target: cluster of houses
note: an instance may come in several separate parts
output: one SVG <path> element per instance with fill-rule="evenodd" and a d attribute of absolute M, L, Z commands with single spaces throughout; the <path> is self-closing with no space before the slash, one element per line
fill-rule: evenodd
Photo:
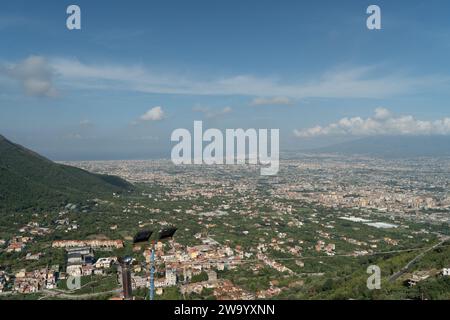
<path fill-rule="evenodd" d="M 59 270 L 59 265 L 55 265 L 49 268 L 44 268 L 28 272 L 24 268 L 15 274 L 15 279 L 13 289 L 13 291 L 20 293 L 35 293 L 44 289 L 55 289 L 57 285 L 57 281 Z"/>
<path fill-rule="evenodd" d="M 25 249 L 26 245 L 32 241 L 34 237 L 20 236 L 14 236 L 9 242 L 9 243 L 5 251 L 9 253 L 17 252 L 21 252 Z"/>
<path fill-rule="evenodd" d="M 222 280 L 224 281 L 221 281 L 220 285 L 215 288 L 213 293 L 217 300 L 253 300 L 255 299 L 255 295 L 246 291 L 239 287 L 233 284 L 231 281 L 227 280 Z"/>
<path fill-rule="evenodd" d="M 183 294 L 195 293 L 199 293 L 205 288 L 214 289 L 217 285 L 217 275 L 214 270 L 234 269 L 244 257 L 244 253 L 238 248 L 234 250 L 227 246 L 222 246 L 213 239 L 196 235 L 196 238 L 202 242 L 202 244 L 186 247 L 174 241 L 169 242 L 170 249 L 165 251 L 165 245 L 161 242 L 156 243 L 155 250 L 156 269 L 159 270 L 164 267 L 164 278 L 156 275 L 154 283 L 157 294 L 162 294 L 164 288 L 174 286 L 180 284 L 181 275 L 183 279 L 180 289 Z M 139 264 L 133 266 L 132 281 L 132 288 L 141 288 L 148 287 L 150 280 L 148 275 L 141 275 L 142 268 Z M 208 281 L 189 283 L 194 276 L 200 275 L 204 271 L 208 277 Z M 147 266 L 150 262 L 150 252 L 148 249 L 143 251 Z M 136 247 L 134 251 L 139 251 L 141 247 Z"/>
<path fill-rule="evenodd" d="M 98 248 L 101 249 L 108 249 L 112 248 L 117 249 L 123 248 L 123 240 L 99 240 L 93 239 L 95 240 L 59 240 L 52 243 L 52 248 L 73 248 L 86 247 L 90 247 L 94 249 Z"/>
<path fill-rule="evenodd" d="M 106 274 L 106 270 L 112 267 L 117 261 L 117 257 L 106 257 L 95 260 L 92 247 L 81 247 L 77 248 L 67 248 L 67 263 L 66 272 L 60 272 L 60 265 L 54 265 L 50 267 L 37 269 L 32 271 L 26 271 L 26 269 L 21 269 L 13 275 L 10 275 L 4 271 L 0 271 L 0 293 L 8 289 L 21 294 L 36 293 L 45 289 L 53 289 L 57 288 L 57 281 L 67 279 L 68 276 L 79 277 L 93 275 L 102 275 Z M 41 254 L 27 254 L 26 260 L 34 260 L 39 258 Z"/>
<path fill-rule="evenodd" d="M 411 287 L 415 286 L 420 282 L 425 280 L 431 277 L 432 276 L 437 276 L 450 277 L 450 268 L 443 268 L 440 272 L 433 270 L 425 270 L 413 272 L 412 274 L 408 276 L 404 283 L 406 286 Z"/>
<path fill-rule="evenodd" d="M 27 271 L 23 269 L 11 275 L 4 271 L 0 271 L 0 293 L 6 290 L 24 294 L 31 293 L 35 293 L 47 289 L 55 289 L 57 286 L 57 281 L 67 279 L 68 276 L 76 277 L 94 275 L 105 275 L 107 269 L 111 268 L 113 264 L 117 262 L 117 257 L 106 257 L 95 260 L 93 248 L 98 248 L 104 250 L 123 247 L 123 242 L 120 240 L 63 240 L 59 241 L 53 241 L 52 248 L 65 248 L 67 253 L 67 264 L 65 272 L 60 271 L 60 266 L 56 265 L 31 271 Z M 5 249 L 6 252 L 20 252 L 25 248 L 26 244 L 32 241 L 33 237 L 15 236 L 9 241 L 8 245 Z M 25 257 L 25 260 L 38 260 L 44 255 L 40 252 L 34 253 L 28 252 Z M 38 225 L 26 225 L 27 232 L 30 232 L 30 228 L 37 228 L 44 233 Z M 8 244 L 3 239 L 3 245 Z"/>
<path fill-rule="evenodd" d="M 123 240 L 59 240 L 52 243 L 52 248 L 65 248 L 67 253 L 67 260 L 66 275 L 75 277 L 95 275 L 104 275 L 107 269 L 111 268 L 113 264 L 117 262 L 117 257 L 104 257 L 96 260 L 94 257 L 94 249 L 109 250 L 114 249 L 123 248 Z"/>
<path fill-rule="evenodd" d="M 51 233 L 51 230 L 48 228 L 42 227 L 36 222 L 29 222 L 28 224 L 20 229 L 19 232 L 23 234 L 24 233 L 30 234 L 32 236 L 28 236 L 18 235 L 14 236 L 7 242 L 6 240 L 0 239 L 0 247 L 2 247 L 7 244 L 8 244 L 5 250 L 8 253 L 19 253 L 23 251 L 27 245 L 32 242 L 35 236 L 42 236 Z"/>
<path fill-rule="evenodd" d="M 66 274 L 70 276 L 77 277 L 95 275 L 105 275 L 105 270 L 111 268 L 113 263 L 117 262 L 117 257 L 113 257 L 101 258 L 95 261 L 93 249 L 90 247 L 81 247 L 77 248 L 67 248 L 67 261 Z"/>
<path fill-rule="evenodd" d="M 327 244 L 323 241 L 322 240 L 318 240 L 315 246 L 315 250 L 318 252 L 324 252 L 328 255 L 331 256 L 335 255 L 335 248 L 336 250 L 335 244 L 331 243 Z"/>
<path fill-rule="evenodd" d="M 20 229 L 19 230 L 20 233 L 26 233 L 30 234 L 34 236 L 41 236 L 46 235 L 51 233 L 53 231 L 49 228 L 40 226 L 41 225 L 37 222 L 29 222 L 28 224 Z"/>
<path fill-rule="evenodd" d="M 269 257 L 261 252 L 260 251 L 257 255 L 257 258 L 268 266 L 280 272 L 286 272 L 290 274 L 294 274 L 294 272 L 290 269 L 278 262 L 269 258 Z"/>

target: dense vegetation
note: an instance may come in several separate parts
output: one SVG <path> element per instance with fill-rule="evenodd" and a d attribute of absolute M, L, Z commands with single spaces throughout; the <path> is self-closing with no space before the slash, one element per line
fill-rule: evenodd
<path fill-rule="evenodd" d="M 120 192 L 131 187 L 129 183 L 117 177 L 93 174 L 78 168 L 57 164 L 21 146 L 15 144 L 0 136 L 0 210 L 24 210 L 32 207 L 35 210 L 44 209 L 70 201 L 76 201 L 92 195 L 105 193 Z"/>

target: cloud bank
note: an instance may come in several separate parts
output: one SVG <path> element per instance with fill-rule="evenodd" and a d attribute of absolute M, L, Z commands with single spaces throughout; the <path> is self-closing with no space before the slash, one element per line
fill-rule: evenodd
<path fill-rule="evenodd" d="M 431 76 L 411 76 L 390 72 L 380 75 L 377 67 L 355 67 L 344 69 L 338 69 L 316 76 L 313 81 L 286 82 L 276 77 L 263 77 L 245 74 L 226 77 L 202 78 L 183 75 L 155 72 L 143 66 L 85 64 L 74 59 L 52 59 L 52 66 L 67 86 L 82 89 L 124 90 L 148 93 L 197 95 L 238 95 L 259 97 L 253 101 L 253 105 L 270 104 L 288 104 L 292 99 L 315 98 L 382 98 L 401 94 L 418 92 L 444 86 L 448 87 L 450 83 L 450 78 L 435 75 Z"/>
<path fill-rule="evenodd" d="M 325 126 L 317 126 L 301 130 L 294 130 L 294 134 L 300 138 L 308 138 L 324 136 L 366 136 L 389 135 L 409 135 L 413 136 L 422 135 L 450 135 L 450 118 L 446 118 L 430 121 L 419 120 L 410 115 L 398 116 L 393 115 L 390 111 L 384 108 L 377 108 L 373 117 L 363 118 L 359 117 L 345 118 Z"/>
<path fill-rule="evenodd" d="M 435 75 L 408 75 L 388 70 L 382 74 L 377 66 L 353 67 L 336 69 L 314 76 L 312 80 L 305 79 L 300 73 L 297 81 L 286 81 L 275 76 L 265 77 L 245 74 L 223 77 L 195 76 L 177 73 L 157 72 L 141 65 L 83 63 L 75 59 L 59 58 L 52 58 L 48 59 L 41 56 L 31 56 L 23 61 L 16 63 L 0 64 L 0 75 L 20 82 L 27 95 L 53 97 L 58 94 L 55 84 L 68 90 L 108 90 L 158 94 L 209 95 L 237 95 L 254 97 L 250 105 L 289 105 L 295 100 L 309 98 L 383 98 L 400 95 L 446 89 L 450 88 L 450 77 Z"/>

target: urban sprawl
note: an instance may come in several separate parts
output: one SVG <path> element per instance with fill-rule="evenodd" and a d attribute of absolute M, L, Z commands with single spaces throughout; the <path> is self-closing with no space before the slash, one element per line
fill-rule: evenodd
<path fill-rule="evenodd" d="M 398 291 L 419 286 L 429 280 L 448 279 L 450 266 L 447 248 L 450 218 L 450 158 L 386 159 L 359 156 L 347 157 L 332 155 L 296 155 L 281 160 L 279 175 L 272 177 L 259 176 L 259 166 L 176 166 L 166 160 L 130 161 L 85 161 L 67 163 L 93 172 L 117 175 L 133 183 L 137 190 L 105 197 L 81 200 L 27 220 L 18 212 L 9 220 L 10 232 L 0 232 L 0 298 L 31 294 L 43 299 L 85 299 L 98 298 L 117 299 L 123 297 L 119 257 L 128 256 L 132 258 L 131 283 L 137 297 L 145 298 L 148 294 L 150 279 L 150 243 L 132 244 L 135 232 L 147 229 L 157 232 L 165 227 L 174 226 L 178 229 L 173 238 L 166 241 L 155 240 L 155 299 L 193 298 L 232 299 L 302 298 L 364 298 L 367 276 L 366 269 L 369 264 L 381 264 L 383 275 Z M 358 293 L 339 292 L 340 279 L 354 280 L 359 289 Z M 433 264 L 427 262 L 427 254 L 439 254 L 429 248 L 440 250 L 445 257 Z M 76 277 L 81 278 L 80 287 L 72 288 L 66 284 Z M 411 259 L 416 263 L 413 267 L 403 268 Z"/>

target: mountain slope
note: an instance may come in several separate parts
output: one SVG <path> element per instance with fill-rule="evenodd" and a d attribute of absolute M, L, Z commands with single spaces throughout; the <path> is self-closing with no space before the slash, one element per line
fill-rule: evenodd
<path fill-rule="evenodd" d="M 439 156 L 450 156 L 450 137 L 444 136 L 385 136 L 381 137 L 369 137 L 342 143 L 327 147 L 320 148 L 312 150 L 314 152 L 323 153 L 358 154 L 385 157 L 399 158 L 408 157 Z"/>
<path fill-rule="evenodd" d="M 117 177 L 93 174 L 81 169 L 55 163 L 30 150 L 11 142 L 0 135 L 0 209 L 10 209 L 43 208 L 50 206 L 57 205 L 66 201 L 80 199 L 97 195 L 123 191 L 131 188 L 131 184 Z"/>

